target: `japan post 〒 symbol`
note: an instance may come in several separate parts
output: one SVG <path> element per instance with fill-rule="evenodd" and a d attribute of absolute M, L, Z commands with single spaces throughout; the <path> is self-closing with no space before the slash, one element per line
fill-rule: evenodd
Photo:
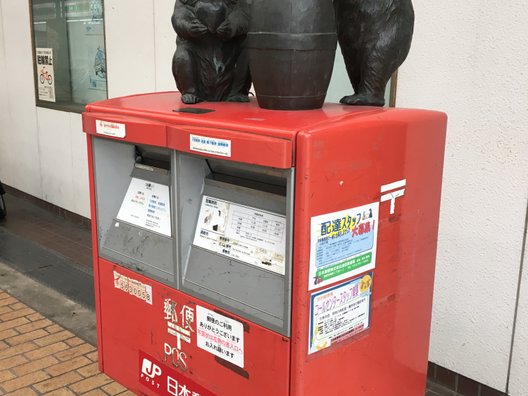
<path fill-rule="evenodd" d="M 381 186 L 381 193 L 386 193 L 381 196 L 380 202 L 390 201 L 390 215 L 394 214 L 395 210 L 396 199 L 405 196 L 405 189 L 406 183 L 406 179 L 404 179 L 399 181 Z"/>

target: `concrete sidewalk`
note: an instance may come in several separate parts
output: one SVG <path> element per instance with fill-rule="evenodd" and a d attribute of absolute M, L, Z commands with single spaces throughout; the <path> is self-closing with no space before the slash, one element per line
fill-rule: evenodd
<path fill-rule="evenodd" d="M 0 291 L 0 396 L 58 395 L 134 395 L 132 393 L 100 372 L 98 368 L 96 348 L 62 327 L 43 316 L 4 291 Z"/>

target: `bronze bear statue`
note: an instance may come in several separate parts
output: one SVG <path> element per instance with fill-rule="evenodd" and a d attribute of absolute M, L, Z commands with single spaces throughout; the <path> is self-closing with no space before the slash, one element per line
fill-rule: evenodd
<path fill-rule="evenodd" d="M 384 96 L 386 84 L 390 80 L 391 76 L 404 61 L 408 54 L 412 40 L 414 25 L 414 11 L 411 0 L 333 0 L 337 26 L 338 39 L 345 62 L 348 75 L 354 89 L 353 95 L 343 97 L 340 102 L 344 104 L 383 106 L 385 102 Z"/>
<path fill-rule="evenodd" d="M 251 85 L 251 79 L 249 71 L 249 59 L 244 45 L 247 34 L 249 22 L 249 7 L 248 0 L 176 0 L 172 17 L 172 23 L 177 35 L 177 48 L 173 58 L 172 69 L 176 84 L 182 95 L 181 100 L 187 104 L 193 104 L 205 101 L 225 101 L 248 102 L 248 96 Z"/>

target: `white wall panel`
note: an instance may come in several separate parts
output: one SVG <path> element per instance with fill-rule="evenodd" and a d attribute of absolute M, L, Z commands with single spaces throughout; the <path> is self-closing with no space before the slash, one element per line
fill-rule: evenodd
<path fill-rule="evenodd" d="M 7 89 L 3 94 L 8 96 L 9 114 L 10 121 L 7 125 L 7 133 L 9 137 L 5 143 L 9 147 L 10 157 L 8 162 L 2 165 L 6 167 L 3 171 L 9 174 L 5 181 L 12 186 L 37 197 L 42 197 L 42 193 L 40 181 L 40 169 L 33 75 L 33 63 L 28 2 L 17 0 L 2 0 L 3 33 L 5 61 L 5 74 L 7 81 Z"/>
<path fill-rule="evenodd" d="M 400 71 L 398 86 L 398 105 L 406 107 L 422 107 L 445 111 L 449 116 L 448 135 L 442 205 L 430 358 L 434 362 L 500 390 L 506 389 L 524 224 L 524 217 L 528 195 L 528 113 L 527 109 L 528 75 L 526 68 L 528 61 L 528 24 L 528 9 L 524 0 L 482 2 L 478 0 L 429 2 L 423 0 L 414 2 L 417 20 L 413 46 L 409 58 Z"/>
<path fill-rule="evenodd" d="M 72 207 L 70 210 L 90 219 L 90 204 L 87 151 L 86 135 L 82 130 L 82 118 L 80 114 L 70 113 L 71 158 L 72 166 L 72 184 L 73 200 Z"/>
<path fill-rule="evenodd" d="M 155 61 L 154 28 L 154 11 L 153 0 L 105 0 L 105 26 L 108 78 L 108 89 L 109 97 L 113 97 L 155 91 L 155 78 L 156 72 Z"/>
<path fill-rule="evenodd" d="M 155 59 L 156 75 L 156 91 L 172 91 L 177 89 L 175 83 L 171 70 L 172 64 L 172 59 L 176 46 L 176 34 L 172 27 L 171 21 L 175 0 L 155 0 L 154 5 L 155 43 L 155 47 L 156 55 Z"/>
<path fill-rule="evenodd" d="M 2 6 L 3 0 L 0 0 L 0 92 L 5 93 L 0 95 L 0 181 L 6 183 L 10 183 L 10 179 L 8 169 L 8 165 L 10 161 L 10 151 L 8 145 L 8 143 L 11 139 L 9 132 L 9 111 L 8 106 L 9 102 L 9 98 L 7 94 L 7 78 L 5 50 L 4 46 L 5 36 L 3 28 Z"/>
<path fill-rule="evenodd" d="M 42 182 L 43 199 L 62 208 L 72 211 L 73 207 L 73 196 L 74 198 L 72 179 L 72 141 L 70 131 L 70 118 L 69 113 L 43 108 L 38 108 L 37 111 L 39 135 L 40 159 L 40 163 Z"/>
<path fill-rule="evenodd" d="M 60 207 L 89 218 L 90 216 L 87 150 L 86 145 L 86 136 L 82 131 L 82 119 L 80 114 L 64 112 L 42 108 L 38 108 L 37 112 L 38 116 L 39 144 L 40 151 L 43 199 Z"/>

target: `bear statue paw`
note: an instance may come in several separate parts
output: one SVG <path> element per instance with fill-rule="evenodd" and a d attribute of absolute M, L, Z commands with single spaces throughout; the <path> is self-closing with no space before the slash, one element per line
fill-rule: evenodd
<path fill-rule="evenodd" d="M 190 93 L 186 93 L 181 96 L 181 101 L 186 104 L 195 104 L 199 103 L 203 101 L 203 99 L 201 99 L 195 95 Z"/>
<path fill-rule="evenodd" d="M 231 39 L 235 36 L 235 32 L 232 25 L 229 20 L 225 20 L 216 30 L 216 34 L 217 32 L 218 36 L 224 39 Z"/>
<path fill-rule="evenodd" d="M 384 106 L 385 102 L 383 97 L 380 98 L 375 96 L 364 95 L 358 94 L 346 96 L 339 100 L 341 104 L 361 106 L 380 106 L 380 107 Z"/>
<path fill-rule="evenodd" d="M 248 95 L 242 94 L 236 94 L 228 97 L 227 100 L 229 102 L 236 102 L 245 103 L 250 101 Z"/>

